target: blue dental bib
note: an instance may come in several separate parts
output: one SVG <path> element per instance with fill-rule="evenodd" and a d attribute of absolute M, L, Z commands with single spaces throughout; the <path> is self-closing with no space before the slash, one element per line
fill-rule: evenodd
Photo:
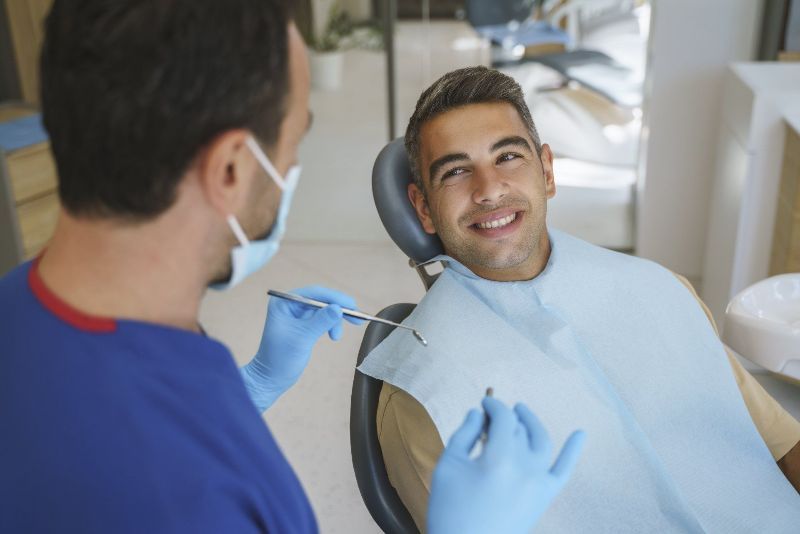
<path fill-rule="evenodd" d="M 588 432 L 585 450 L 571 481 L 538 525 L 541 532 L 788 532 L 800 532 L 800 497 L 781 473 L 749 416 L 722 345 L 697 301 L 671 272 L 651 262 L 602 249 L 557 231 L 550 231 L 552 254 L 544 271 L 531 281 L 495 282 L 480 278 L 450 257 L 442 274 L 405 323 L 425 333 L 429 347 L 421 347 L 407 331 L 396 330 L 365 359 L 359 370 L 407 391 L 426 408 L 445 444 L 470 408 L 476 407 L 488 386 L 506 403 L 524 402 L 540 417 L 557 447 L 578 427 Z"/>

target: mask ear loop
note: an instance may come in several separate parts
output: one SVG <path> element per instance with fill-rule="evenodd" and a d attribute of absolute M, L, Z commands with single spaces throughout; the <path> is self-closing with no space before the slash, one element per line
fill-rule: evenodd
<path fill-rule="evenodd" d="M 248 136 L 245 140 L 245 143 L 262 166 L 282 191 L 287 187 L 286 181 L 280 175 L 261 148 L 252 136 Z M 243 246 L 247 246 L 250 242 L 234 215 L 229 214 L 226 219 L 231 229 L 239 242 Z"/>
<path fill-rule="evenodd" d="M 234 215 L 231 214 L 226 217 L 226 219 L 229 225 L 234 234 L 242 246 L 247 246 L 250 242 Z"/>
<path fill-rule="evenodd" d="M 285 181 L 275 168 L 261 148 L 252 136 L 248 136 L 245 141 L 245 143 L 262 166 L 275 182 L 282 191 L 285 189 L 286 185 Z"/>

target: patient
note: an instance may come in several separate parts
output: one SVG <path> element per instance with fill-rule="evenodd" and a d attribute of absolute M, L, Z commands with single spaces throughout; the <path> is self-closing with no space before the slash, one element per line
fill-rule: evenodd
<path fill-rule="evenodd" d="M 547 202 L 556 192 L 550 147 L 541 143 L 519 87 L 511 78 L 491 69 L 475 67 L 447 73 L 422 94 L 406 131 L 405 143 L 414 177 L 407 194 L 426 233 L 438 235 L 445 251 L 445 269 L 406 322 L 420 329 L 430 341 L 426 350 L 399 328 L 368 356 L 360 370 L 384 381 L 377 416 L 379 437 L 389 478 L 416 522 L 422 529 L 433 467 L 464 409 L 477 404 L 487 385 L 505 402 L 526 402 L 539 414 L 558 445 L 572 428 L 585 428 L 589 437 L 584 455 L 568 487 L 543 518 L 540 529 L 546 532 L 612 532 L 631 531 L 732 532 L 737 531 L 796 532 L 800 513 L 800 424 L 779 406 L 718 340 L 711 316 L 686 280 L 648 261 L 595 247 L 545 226 Z"/>

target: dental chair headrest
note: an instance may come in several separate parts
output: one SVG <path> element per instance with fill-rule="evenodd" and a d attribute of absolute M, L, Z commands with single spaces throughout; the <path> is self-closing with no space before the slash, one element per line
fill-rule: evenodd
<path fill-rule="evenodd" d="M 408 196 L 407 189 L 412 180 L 412 175 L 403 139 L 399 138 L 387 144 L 379 154 L 374 164 L 372 176 L 372 186 L 374 201 L 382 223 L 392 239 L 405 254 L 416 263 L 422 263 L 444 252 L 439 237 L 424 232 Z"/>

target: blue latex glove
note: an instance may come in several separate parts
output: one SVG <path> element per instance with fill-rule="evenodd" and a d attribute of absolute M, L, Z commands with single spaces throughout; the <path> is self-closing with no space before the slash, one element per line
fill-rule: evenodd
<path fill-rule="evenodd" d="M 332 340 L 338 340 L 342 337 L 343 323 L 342 307 L 356 309 L 355 300 L 345 294 L 319 286 L 308 286 L 291 292 L 305 297 L 330 303 L 326 308 L 316 308 L 282 298 L 270 297 L 267 316 L 258 352 L 248 364 L 240 369 L 249 395 L 260 412 L 269 408 L 280 395 L 287 390 L 298 380 L 308 363 L 312 349 L 318 339 L 327 332 Z M 346 317 L 349 322 L 360 324 L 362 320 Z"/>
<path fill-rule="evenodd" d="M 479 456 L 470 459 L 470 453 L 481 436 L 485 416 L 478 410 L 471 410 L 460 428 L 453 434 L 434 471 L 427 520 L 428 534 L 528 533 L 565 484 L 574 469 L 585 438 L 585 432 L 577 431 L 569 437 L 557 459 L 551 468 L 552 445 L 545 429 L 532 412 L 522 404 L 517 404 L 512 410 L 496 399 L 487 396 L 482 403 L 489 420 L 488 437 Z"/>

